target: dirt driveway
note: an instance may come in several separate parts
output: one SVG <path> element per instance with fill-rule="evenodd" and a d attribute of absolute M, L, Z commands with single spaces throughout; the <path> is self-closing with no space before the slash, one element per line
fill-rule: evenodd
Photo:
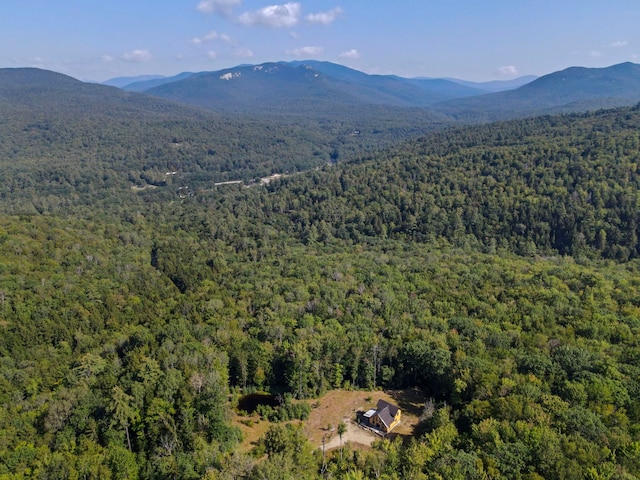
<path fill-rule="evenodd" d="M 354 444 L 369 446 L 377 439 L 381 438 L 380 436 L 365 430 L 349 420 L 345 420 L 345 422 L 347 429 L 342 438 L 342 446 L 348 442 Z M 325 447 L 326 451 L 340 447 L 340 438 L 336 431 L 334 430 L 329 440 L 325 442 Z"/>

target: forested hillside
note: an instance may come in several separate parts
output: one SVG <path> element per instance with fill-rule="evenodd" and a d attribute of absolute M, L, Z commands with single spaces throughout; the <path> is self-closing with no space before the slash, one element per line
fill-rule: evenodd
<path fill-rule="evenodd" d="M 604 111 L 589 114 L 548 117 L 437 132 L 419 141 L 372 156 L 365 156 L 356 162 L 312 173 L 301 179 L 285 179 L 269 188 L 278 195 L 261 198 L 265 222 L 275 216 L 304 238 L 335 237 L 354 242 L 390 238 L 427 242 L 443 237 L 459 245 L 470 243 L 489 251 L 502 247 L 526 256 L 537 253 L 609 258 L 623 260 L 639 256 L 638 229 L 639 183 L 637 167 L 640 156 L 640 108 Z"/>
<path fill-rule="evenodd" d="M 460 120 L 470 122 L 485 122 L 547 114 L 555 114 L 571 112 L 593 111 L 598 109 L 632 105 L 640 101 L 640 65 L 628 62 L 604 68 L 592 68 L 572 67 L 545 75 L 517 89 L 485 95 L 446 101 L 434 106 L 434 109 Z"/>
<path fill-rule="evenodd" d="M 281 479 L 347 478 L 414 479 L 629 479 L 640 478 L 640 328 L 637 164 L 640 157 L 640 111 L 639 107 L 443 130 L 376 153 L 361 135 L 345 137 L 361 142 L 332 165 L 274 181 L 266 186 L 213 188 L 204 181 L 186 195 L 163 176 L 173 166 L 168 153 L 192 145 L 226 145 L 228 130 L 211 128 L 202 138 L 193 124 L 176 122 L 140 123 L 136 120 L 57 122 L 51 114 L 29 129 L 18 117 L 2 117 L 2 194 L 0 235 L 0 478 Z M 424 413 L 411 438 L 383 439 L 364 451 L 347 446 L 323 456 L 319 445 L 309 444 L 299 420 L 269 424 L 262 440 L 249 452 L 238 450 L 241 433 L 231 420 L 242 394 L 264 390 L 284 400 L 278 417 L 303 418 L 319 396 L 332 389 L 394 389 L 415 388 L 424 396 Z M 180 152 L 180 170 L 197 171 L 196 147 Z M 245 123 L 246 140 L 260 152 L 262 129 Z M 140 180 L 144 162 L 154 162 L 157 177 Z M 297 145 L 298 136 L 284 129 L 282 141 Z M 129 184 L 158 187 L 133 192 Z M 254 414 L 252 424 L 268 422 Z"/>

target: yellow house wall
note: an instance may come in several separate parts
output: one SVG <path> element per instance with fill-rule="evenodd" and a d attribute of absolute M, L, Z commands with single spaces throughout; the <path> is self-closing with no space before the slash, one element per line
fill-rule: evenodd
<path fill-rule="evenodd" d="M 375 426 L 384 431 L 388 432 L 395 428 L 401 420 L 401 412 L 402 411 L 398 410 L 393 422 L 391 424 L 387 430 L 385 426 L 383 423 L 379 418 L 377 415 L 371 418 L 370 423 L 374 424 Z"/>
<path fill-rule="evenodd" d="M 389 427 L 388 431 L 391 431 L 396 426 L 400 423 L 401 417 L 399 410 L 398 413 L 395 417 L 394 420 Z"/>

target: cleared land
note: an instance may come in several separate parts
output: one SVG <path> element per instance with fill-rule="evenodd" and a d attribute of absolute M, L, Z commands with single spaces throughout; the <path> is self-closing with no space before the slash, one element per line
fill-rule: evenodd
<path fill-rule="evenodd" d="M 359 427 L 356 422 L 356 416 L 357 412 L 375 408 L 378 400 L 382 399 L 399 406 L 402 411 L 402 421 L 393 431 L 391 435 L 407 437 L 411 436 L 422 412 L 425 400 L 424 394 L 419 390 L 377 391 L 357 391 L 335 390 L 318 399 L 309 401 L 313 407 L 309 418 L 303 422 L 305 433 L 312 444 L 320 448 L 325 437 L 325 448 L 329 450 L 340 446 L 340 439 L 337 433 L 337 426 L 342 420 L 347 426 L 347 431 L 342 438 L 343 445 L 350 441 L 354 448 L 367 448 L 372 442 L 380 437 Z M 255 443 L 269 428 L 270 423 L 259 419 L 257 414 L 250 417 L 237 416 L 233 422 L 242 430 L 244 437 L 242 447 L 245 451 L 251 449 Z"/>

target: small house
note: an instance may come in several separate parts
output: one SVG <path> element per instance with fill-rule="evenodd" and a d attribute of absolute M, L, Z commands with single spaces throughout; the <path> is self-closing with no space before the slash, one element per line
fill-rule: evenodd
<path fill-rule="evenodd" d="M 386 434 L 388 433 L 397 426 L 401 419 L 401 411 L 398 407 L 383 400 L 379 400 L 376 409 L 367 411 L 364 416 L 368 421 L 370 425 Z"/>

